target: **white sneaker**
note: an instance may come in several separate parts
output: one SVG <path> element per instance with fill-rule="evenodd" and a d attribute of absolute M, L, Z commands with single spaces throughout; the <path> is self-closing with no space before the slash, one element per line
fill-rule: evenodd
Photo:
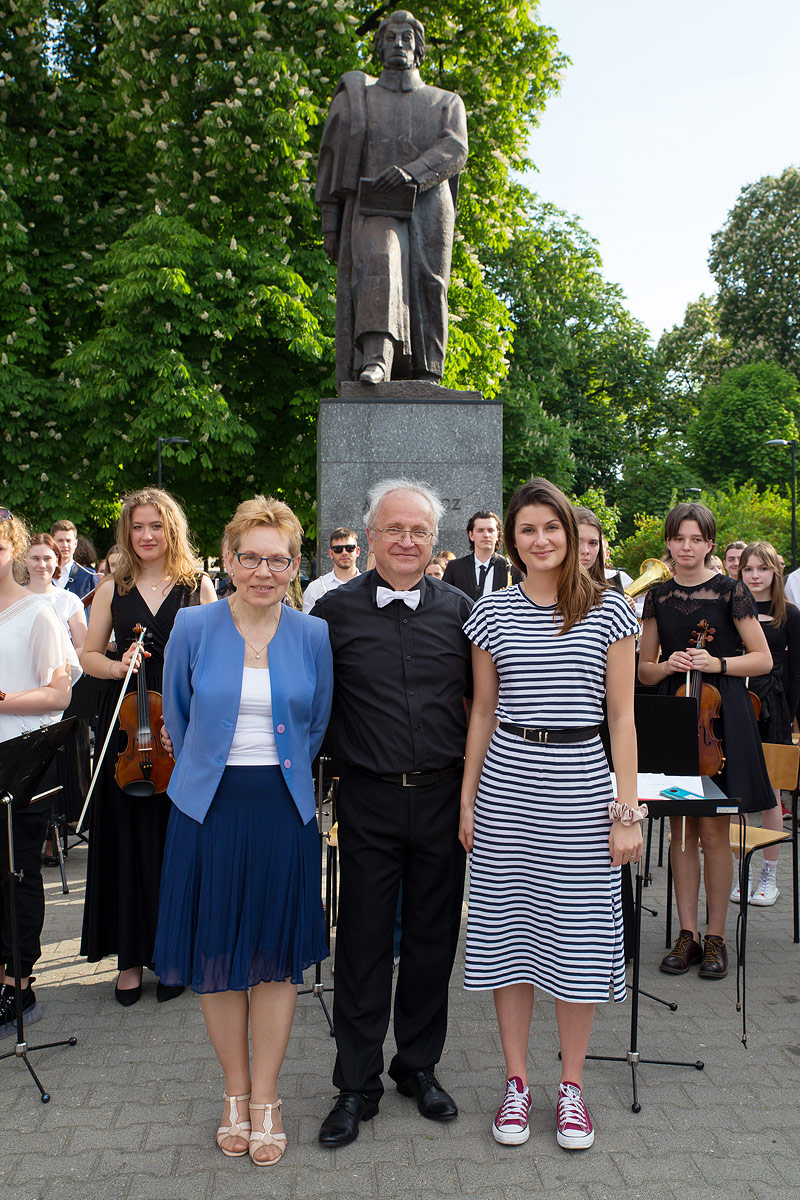
<path fill-rule="evenodd" d="M 757 906 L 769 906 L 774 905 L 780 893 L 776 883 L 776 872 L 767 870 L 763 866 L 757 887 L 749 898 L 749 904 Z"/>
<path fill-rule="evenodd" d="M 730 902 L 736 904 L 740 904 L 740 872 L 738 862 L 734 858 L 734 881 L 729 898 Z M 748 900 L 750 896 L 752 881 L 752 863 L 748 875 Z"/>

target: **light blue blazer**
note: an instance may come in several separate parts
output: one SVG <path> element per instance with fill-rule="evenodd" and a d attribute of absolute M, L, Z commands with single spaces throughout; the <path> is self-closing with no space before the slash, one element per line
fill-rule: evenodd
<path fill-rule="evenodd" d="M 245 644 L 234 624 L 227 600 L 179 610 L 166 648 L 162 691 L 164 722 L 174 745 L 175 766 L 167 791 L 177 809 L 202 824 L 221 779 L 231 747 L 238 716 L 243 676 Z M 269 645 L 270 679 L 275 736 L 283 777 L 305 825 L 316 813 L 311 763 L 321 747 L 330 714 L 333 684 L 333 669 L 327 622 L 284 606 L 277 631 Z"/>

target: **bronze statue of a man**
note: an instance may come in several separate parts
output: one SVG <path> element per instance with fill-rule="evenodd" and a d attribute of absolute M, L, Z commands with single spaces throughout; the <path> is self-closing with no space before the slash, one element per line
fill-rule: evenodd
<path fill-rule="evenodd" d="M 409 12 L 401 9 L 382 22 L 376 37 L 376 55 L 384 67 L 378 79 L 357 70 L 343 74 L 336 89 L 322 137 L 315 198 L 321 209 L 325 252 L 338 263 L 336 326 L 336 382 L 355 379 L 371 385 L 391 379 L 442 381 L 448 333 L 447 291 L 450 272 L 458 180 L 468 155 L 465 108 L 460 96 L 423 83 L 418 68 L 425 54 L 424 26 Z"/>

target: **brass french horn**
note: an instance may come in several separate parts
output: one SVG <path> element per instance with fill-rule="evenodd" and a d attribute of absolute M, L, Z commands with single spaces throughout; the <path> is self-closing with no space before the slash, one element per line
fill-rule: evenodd
<path fill-rule="evenodd" d="M 640 575 L 624 589 L 625 595 L 631 598 L 635 598 L 645 593 L 657 584 L 671 579 L 671 574 L 667 566 L 661 559 L 653 558 L 647 558 L 640 564 Z"/>

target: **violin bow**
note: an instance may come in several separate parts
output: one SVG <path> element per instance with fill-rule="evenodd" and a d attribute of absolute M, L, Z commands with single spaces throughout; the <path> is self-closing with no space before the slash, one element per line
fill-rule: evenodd
<path fill-rule="evenodd" d="M 100 753 L 96 761 L 84 804 L 75 832 L 80 834 L 97 779 L 112 735 L 114 731 L 121 706 L 126 693 L 127 686 L 139 657 L 138 654 L 133 656 L 122 685 L 116 706 L 112 715 L 105 740 Z M 143 626 L 135 644 L 137 649 L 141 648 L 146 631 Z"/>

